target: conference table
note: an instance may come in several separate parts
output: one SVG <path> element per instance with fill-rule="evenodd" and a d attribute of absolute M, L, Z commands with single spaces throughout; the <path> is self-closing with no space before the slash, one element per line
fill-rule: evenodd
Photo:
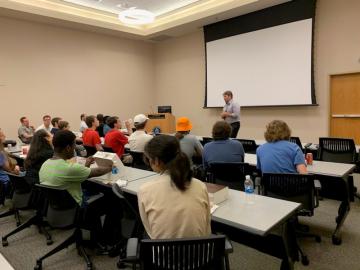
<path fill-rule="evenodd" d="M 345 195 L 342 199 L 338 209 L 338 214 L 335 219 L 336 223 L 336 227 L 332 235 L 333 244 L 341 245 L 341 229 L 350 210 L 350 199 L 352 195 L 348 180 L 349 176 L 355 168 L 356 164 L 339 163 L 320 161 L 314 160 L 312 165 L 307 165 L 307 172 L 320 177 L 322 181 L 331 181 L 335 178 L 339 178 L 343 180 L 345 184 Z M 249 164 L 251 166 L 256 167 L 257 163 L 257 159 L 256 154 L 249 154 L 245 154 L 244 162 Z"/>
<path fill-rule="evenodd" d="M 298 259 L 298 255 L 296 247 L 296 239 L 292 225 L 289 220 L 295 215 L 296 210 L 300 207 L 300 203 L 291 202 L 258 195 L 254 195 L 251 203 L 246 202 L 246 196 L 243 192 L 229 189 L 229 199 L 219 204 L 218 208 L 212 213 L 212 229 L 217 232 L 221 232 L 225 234 L 232 240 L 254 248 L 260 251 L 282 259 L 281 269 L 293 269 L 294 265 L 294 261 Z M 136 198 L 137 193 L 141 185 L 157 178 L 157 174 L 151 171 L 146 171 L 130 167 L 126 167 L 126 174 L 127 184 L 122 186 L 122 190 L 131 196 Z M 117 181 L 111 182 L 96 178 L 90 178 L 89 180 L 109 187 Z M 278 249 L 273 247 L 278 245 Z"/>

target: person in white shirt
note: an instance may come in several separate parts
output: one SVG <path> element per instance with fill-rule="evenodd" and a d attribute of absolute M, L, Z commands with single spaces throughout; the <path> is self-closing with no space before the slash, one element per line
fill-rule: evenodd
<path fill-rule="evenodd" d="M 81 120 L 80 127 L 79 131 L 80 129 L 80 132 L 82 132 L 87 129 L 88 129 L 88 127 L 85 121 L 86 117 L 86 114 L 81 114 L 80 118 Z"/>
<path fill-rule="evenodd" d="M 51 123 L 51 117 L 50 115 L 46 115 L 44 116 L 43 117 L 43 124 L 39 126 L 36 130 L 37 131 L 43 129 L 47 131 L 49 133 L 51 133 L 51 131 L 53 127 Z"/>
<path fill-rule="evenodd" d="M 153 138 L 152 136 L 146 133 L 145 128 L 148 118 L 143 114 L 139 114 L 134 117 L 134 125 L 136 129 L 136 131 L 131 134 L 128 141 L 129 141 L 130 150 L 133 151 L 140 152 L 144 152 L 145 145 Z"/>

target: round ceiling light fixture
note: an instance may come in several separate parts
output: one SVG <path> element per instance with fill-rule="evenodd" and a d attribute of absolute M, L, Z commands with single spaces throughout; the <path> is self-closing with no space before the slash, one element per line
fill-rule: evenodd
<path fill-rule="evenodd" d="M 120 21 L 126 24 L 135 25 L 142 25 L 152 23 L 155 19 L 155 15 L 151 12 L 146 10 L 134 8 L 129 8 L 119 13 L 118 17 Z"/>

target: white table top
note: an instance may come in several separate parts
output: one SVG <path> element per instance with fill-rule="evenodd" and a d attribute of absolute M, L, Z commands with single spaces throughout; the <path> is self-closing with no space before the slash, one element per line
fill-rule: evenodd
<path fill-rule="evenodd" d="M 355 168 L 355 164 L 338 163 L 330 162 L 318 161 L 314 160 L 312 165 L 307 165 L 307 169 L 309 173 L 320 175 L 330 176 L 337 177 L 343 177 L 348 174 Z M 250 164 L 251 165 L 256 166 L 257 163 L 256 154 L 247 154 L 246 152 L 245 157 L 245 162 Z"/>
<path fill-rule="evenodd" d="M 214 213 L 212 215 L 212 220 L 259 235 L 265 235 L 270 232 L 270 230 L 280 223 L 295 211 L 301 205 L 298 203 L 291 202 L 258 195 L 253 195 L 254 204 L 249 204 L 245 202 L 245 193 L 243 192 L 229 189 L 229 198 L 225 202 L 221 203 Z M 144 178 L 131 182 L 129 182 L 127 186 L 122 188 L 126 192 L 136 195 L 141 185 L 158 177 L 156 176 L 152 176 Z"/>

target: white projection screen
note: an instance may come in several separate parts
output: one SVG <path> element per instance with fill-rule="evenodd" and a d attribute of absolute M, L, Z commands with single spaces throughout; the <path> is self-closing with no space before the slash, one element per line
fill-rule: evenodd
<path fill-rule="evenodd" d="M 242 106 L 276 106 L 309 105 L 316 104 L 313 86 L 312 52 L 313 26 L 314 18 L 305 18 L 251 31 L 222 37 L 216 37 L 206 41 L 206 84 L 205 107 L 222 107 L 224 103 L 222 93 L 227 90 L 233 91 L 234 99 Z M 216 32 L 222 34 L 230 27 L 224 27 Z"/>

